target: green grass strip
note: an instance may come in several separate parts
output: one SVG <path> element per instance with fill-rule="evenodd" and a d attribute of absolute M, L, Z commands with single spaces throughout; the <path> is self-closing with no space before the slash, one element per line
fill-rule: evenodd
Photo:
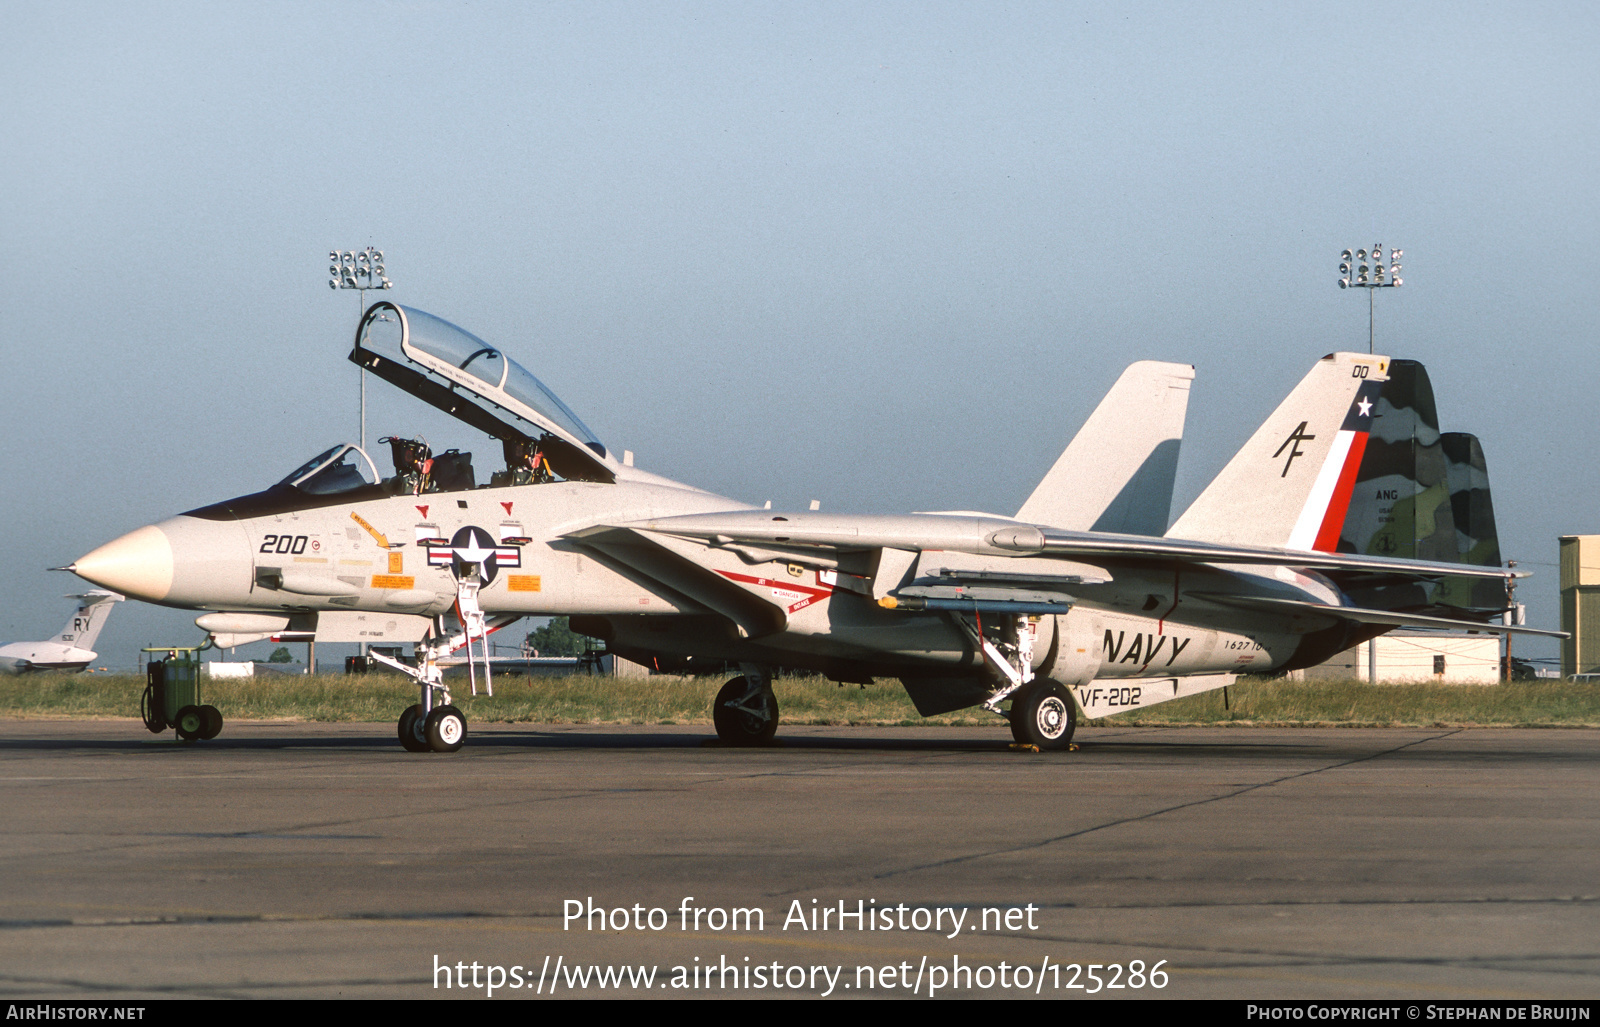
<path fill-rule="evenodd" d="M 1100 720 L 1084 725 L 1405 726 L 1600 727 L 1600 684 L 1548 681 L 1486 686 L 1436 685 L 1368 685 L 1360 681 L 1300 682 L 1246 678 L 1223 692 L 1215 691 Z M 710 703 L 723 680 L 662 677 L 623 679 L 588 676 L 528 677 L 500 675 L 495 698 L 469 695 L 465 679 L 451 682 L 455 701 L 471 721 L 570 724 L 710 724 Z M 229 719 L 279 719 L 334 722 L 391 721 L 416 698 L 416 689 L 396 674 L 299 676 L 275 675 L 203 683 L 203 696 Z M 972 709 L 922 719 L 899 684 L 887 679 L 866 688 L 836 685 L 818 677 L 778 678 L 774 684 L 784 723 L 831 725 L 994 725 L 997 718 Z M 145 681 L 137 675 L 89 674 L 38 674 L 0 678 L 0 717 L 136 717 Z"/>

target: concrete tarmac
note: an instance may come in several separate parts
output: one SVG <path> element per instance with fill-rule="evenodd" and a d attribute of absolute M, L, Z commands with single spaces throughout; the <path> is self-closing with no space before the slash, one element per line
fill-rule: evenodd
<path fill-rule="evenodd" d="M 183 746 L 132 721 L 0 720 L 1 995 L 12 998 L 331 997 L 476 997 L 501 966 L 500 999 L 630 994 L 659 997 L 924 995 L 945 976 L 938 995 L 1087 997 L 1096 997 L 1561 999 L 1600 995 L 1600 730 L 1082 728 L 1076 753 L 1015 754 L 1001 729 L 783 727 L 778 747 L 748 751 L 711 746 L 709 728 L 474 725 L 467 747 L 453 756 L 403 753 L 391 725 L 230 722 L 216 741 Z M 626 909 L 627 928 L 563 921 L 567 901 Z M 600 986 L 589 967 L 656 967 L 652 988 Z M 713 910 L 761 909 L 764 923 L 720 924 Z M 883 931 L 836 919 L 841 901 Z M 813 910 L 832 910 L 826 929 L 810 930 Z M 736 967 L 704 982 L 702 966 Z"/>

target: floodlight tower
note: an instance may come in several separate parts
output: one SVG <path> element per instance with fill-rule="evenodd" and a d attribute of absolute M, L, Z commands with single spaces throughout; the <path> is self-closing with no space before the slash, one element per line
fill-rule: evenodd
<path fill-rule="evenodd" d="M 383 253 L 370 246 L 363 251 L 330 251 L 329 287 L 333 289 L 352 289 L 358 291 L 358 324 L 361 315 L 365 313 L 364 293 L 368 290 L 389 290 L 393 283 L 386 277 Z M 366 443 L 365 424 L 365 368 L 358 370 L 360 394 L 359 405 L 359 443 L 364 452 Z"/>
<path fill-rule="evenodd" d="M 1369 354 L 1374 353 L 1373 310 L 1373 290 L 1379 288 L 1398 287 L 1404 283 L 1398 276 L 1402 266 L 1397 262 L 1404 252 L 1395 248 L 1389 252 L 1390 267 L 1385 271 L 1382 244 L 1375 244 L 1370 252 L 1364 249 L 1356 250 L 1353 257 L 1351 250 L 1346 249 L 1341 253 L 1339 288 L 1362 288 L 1368 290 L 1369 302 Z"/>
<path fill-rule="evenodd" d="M 1365 288 L 1369 297 L 1369 354 L 1375 353 L 1373 295 L 1375 289 L 1402 286 L 1403 280 L 1398 276 L 1402 266 L 1398 262 L 1404 251 L 1394 249 L 1390 251 L 1390 266 L 1385 270 L 1382 243 L 1373 246 L 1370 252 L 1364 248 L 1354 252 L 1349 249 L 1342 250 L 1339 267 L 1340 275 L 1339 288 Z M 1368 640 L 1368 675 L 1370 684 L 1377 684 L 1376 638 Z"/>

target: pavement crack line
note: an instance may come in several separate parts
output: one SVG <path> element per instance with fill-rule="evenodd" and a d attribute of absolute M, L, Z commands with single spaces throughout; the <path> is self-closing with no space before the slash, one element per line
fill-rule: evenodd
<path fill-rule="evenodd" d="M 1070 840 L 1115 827 L 1151 819 L 1173 812 L 1223 801 L 1299 779 L 1366 762 L 1424 743 L 1449 737 L 1462 732 L 1463 728 L 1456 729 L 1418 739 L 1363 756 L 1241 787 L 1226 793 L 1176 804 L 1142 814 L 1120 818 L 1067 833 L 1013 846 L 989 850 L 882 872 L 872 876 L 874 880 L 882 880 L 920 871 L 965 863 L 988 857 L 1027 851 Z"/>
<path fill-rule="evenodd" d="M 159 995 L 189 995 L 203 997 L 247 997 L 254 991 L 293 988 L 389 987 L 427 984 L 427 978 L 360 978 L 325 981 L 321 980 L 297 981 L 246 981 L 229 984 L 192 983 L 138 984 L 93 981 L 70 978 L 33 977 L 18 975 L 0 974 L 0 981 L 14 985 L 33 987 L 45 985 L 78 989 L 87 992 L 106 992 L 115 994 L 152 993 Z"/>
<path fill-rule="evenodd" d="M 407 810 L 283 826 L 279 828 L 259 828 L 229 832 L 209 832 L 204 837 L 244 840 L 266 839 L 271 840 L 318 840 L 317 836 L 304 833 L 315 830 L 345 829 L 434 815 L 473 812 L 586 798 L 618 790 L 610 788 L 590 788 L 576 789 L 570 787 L 535 796 L 519 795 L 513 798 L 423 810 Z M 93 847 L 0 856 L 0 863 L 13 863 L 26 860 L 48 860 L 63 856 L 95 856 L 156 845 L 177 836 L 171 833 L 136 832 L 117 836 L 126 840 Z M 657 789 L 626 789 L 652 791 Z"/>
<path fill-rule="evenodd" d="M 262 925 L 311 923 L 414 922 L 442 922 L 484 920 L 554 919 L 560 914 L 533 912 L 505 912 L 470 910 L 448 910 L 444 911 L 356 911 L 340 913 L 270 913 L 156 914 L 144 916 L 22 919 L 0 920 L 0 931 L 72 928 L 113 928 L 144 927 Z"/>
<path fill-rule="evenodd" d="M 1593 975 L 1588 969 L 1568 969 L 1550 964 L 1565 963 L 1592 963 L 1600 961 L 1600 952 L 1557 952 L 1514 954 L 1406 954 L 1396 955 L 1216 945 L 1115 937 L 1062 935 L 1033 935 L 1020 940 L 1041 945 L 1077 945 L 1138 950 L 1158 949 L 1186 953 L 1191 959 L 1215 956 L 1236 958 L 1238 962 L 1232 964 L 1212 962 L 1174 963 L 1174 968 L 1200 966 L 1217 967 L 1231 965 L 1242 967 L 1272 965 L 1464 967 L 1482 967 L 1537 966 L 1541 972 Z"/>

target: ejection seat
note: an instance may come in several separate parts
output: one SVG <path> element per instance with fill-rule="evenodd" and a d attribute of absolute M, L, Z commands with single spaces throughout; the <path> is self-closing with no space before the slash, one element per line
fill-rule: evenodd
<path fill-rule="evenodd" d="M 430 473 L 433 465 L 430 447 L 420 439 L 408 439 L 396 436 L 386 436 L 379 440 L 380 444 L 390 444 L 395 471 L 395 477 L 386 483 L 394 495 L 412 494 L 416 495 L 428 490 Z"/>
<path fill-rule="evenodd" d="M 506 471 L 494 472 L 491 476 L 491 487 L 499 487 L 542 484 L 556 479 L 539 443 L 525 438 L 506 437 L 502 441 Z"/>
<path fill-rule="evenodd" d="M 462 453 L 459 449 L 450 449 L 434 457 L 429 477 L 430 481 L 427 491 L 448 492 L 471 490 L 476 487 L 471 453 Z"/>

